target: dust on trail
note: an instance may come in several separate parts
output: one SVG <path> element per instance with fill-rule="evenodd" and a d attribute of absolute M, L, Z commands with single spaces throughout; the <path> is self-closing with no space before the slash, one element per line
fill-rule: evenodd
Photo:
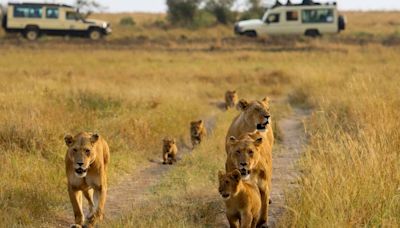
<path fill-rule="evenodd" d="M 268 227 L 275 227 L 277 222 L 284 212 L 285 208 L 285 202 L 284 195 L 286 191 L 291 190 L 296 187 L 296 183 L 300 172 L 297 166 L 297 163 L 301 157 L 304 151 L 304 146 L 306 142 L 306 132 L 304 126 L 304 121 L 308 116 L 309 114 L 306 110 L 294 108 L 293 113 L 279 122 L 280 129 L 283 133 L 283 139 L 281 144 L 282 148 L 279 152 L 275 153 L 273 151 L 273 163 L 272 186 L 271 198 L 272 202 L 269 208 L 269 216 Z"/>

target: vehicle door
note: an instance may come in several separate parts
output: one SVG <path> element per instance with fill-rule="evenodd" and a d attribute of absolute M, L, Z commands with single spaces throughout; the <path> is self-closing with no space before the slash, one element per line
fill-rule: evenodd
<path fill-rule="evenodd" d="M 62 30 L 63 28 L 63 26 L 61 22 L 60 17 L 59 7 L 46 7 L 45 9 L 45 13 L 44 18 L 45 16 L 44 23 L 45 29 L 52 30 Z"/>
<path fill-rule="evenodd" d="M 66 10 L 68 11 L 65 11 L 64 25 L 64 29 L 69 30 L 72 32 L 76 32 L 86 30 L 85 24 L 81 18 L 81 16 L 78 12 L 70 10 Z"/>
<path fill-rule="evenodd" d="M 296 9 L 292 9 L 294 10 L 288 10 L 285 12 L 284 13 L 284 22 L 282 32 L 282 34 L 303 34 L 303 30 L 305 30 L 301 27 L 300 16 L 300 11 Z"/>
<path fill-rule="evenodd" d="M 262 33 L 265 34 L 272 35 L 276 34 L 280 34 L 281 28 L 281 13 L 279 12 L 271 12 L 266 18 L 264 22 L 265 24 L 266 25 L 262 27 Z"/>

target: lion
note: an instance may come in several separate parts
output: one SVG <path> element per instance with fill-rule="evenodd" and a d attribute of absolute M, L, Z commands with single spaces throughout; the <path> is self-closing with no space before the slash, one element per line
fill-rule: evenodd
<path fill-rule="evenodd" d="M 261 200 L 259 191 L 256 185 L 250 182 L 246 182 L 242 180 L 240 171 L 237 169 L 229 173 L 224 174 L 221 170 L 218 174 L 219 184 L 219 192 L 222 197 L 225 201 L 226 211 L 226 215 L 228 220 L 231 227 L 255 228 L 258 222 L 260 216 L 261 204 Z"/>
<path fill-rule="evenodd" d="M 64 138 L 65 142 L 68 147 L 65 158 L 66 172 L 68 183 L 68 191 L 75 218 L 75 224 L 71 225 L 71 227 L 80 227 L 84 226 L 89 227 L 94 227 L 97 221 L 102 221 L 104 214 L 104 209 L 107 191 L 107 168 L 110 158 L 109 148 L 107 143 L 102 137 L 97 134 L 83 132 L 73 136 L 67 134 Z M 82 193 L 88 201 L 89 207 L 89 212 L 85 220 L 82 207 L 82 206 Z"/>
<path fill-rule="evenodd" d="M 177 161 L 176 156 L 178 152 L 178 150 L 175 139 L 166 138 L 164 139 L 163 140 L 163 164 L 168 164 L 172 165 L 173 163 Z"/>
<path fill-rule="evenodd" d="M 237 168 L 240 172 L 243 180 L 247 182 L 252 182 L 256 184 L 260 192 L 261 202 L 261 211 L 258 226 L 261 226 L 267 223 L 268 217 L 268 208 L 270 201 L 270 195 L 272 171 L 272 148 L 263 134 L 259 132 L 245 134 L 238 138 L 231 136 L 228 141 L 228 155 L 226 163 L 226 171 L 231 172 Z"/>
<path fill-rule="evenodd" d="M 236 91 L 232 91 L 228 90 L 225 94 L 225 101 L 226 109 L 233 108 L 237 105 L 239 99 Z"/>
<path fill-rule="evenodd" d="M 262 132 L 266 137 L 270 145 L 272 146 L 274 142 L 274 138 L 273 131 L 271 125 L 271 119 L 269 103 L 269 98 L 265 97 L 262 101 L 253 101 L 249 102 L 243 99 L 239 100 L 238 107 L 242 112 L 233 120 L 226 136 L 226 141 L 228 141 L 230 136 L 239 137 L 247 133 L 252 133 L 256 131 Z M 228 152 L 227 143 L 226 145 L 226 152 Z"/>
<path fill-rule="evenodd" d="M 190 130 L 191 140 L 193 147 L 193 148 L 201 143 L 206 136 L 207 135 L 205 125 L 203 120 L 198 120 L 200 121 L 192 121 L 190 124 Z"/>

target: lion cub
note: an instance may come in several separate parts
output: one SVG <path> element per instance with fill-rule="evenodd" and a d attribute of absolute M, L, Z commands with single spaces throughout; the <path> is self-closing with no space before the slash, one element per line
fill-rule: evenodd
<path fill-rule="evenodd" d="M 250 182 L 246 182 L 242 181 L 241 174 L 239 170 L 234 170 L 234 171 L 224 174 L 221 170 L 218 174 L 219 180 L 219 192 L 225 201 L 227 218 L 231 227 L 254 228 L 256 227 L 260 216 L 261 206 L 261 200 L 259 191 L 256 185 L 255 185 Z"/>
<path fill-rule="evenodd" d="M 203 120 L 198 120 L 200 121 L 192 121 L 190 124 L 190 128 L 191 140 L 193 147 L 193 148 L 201 143 L 201 142 L 205 137 L 207 133 L 206 134 L 206 130 L 205 125 Z"/>
<path fill-rule="evenodd" d="M 232 91 L 228 90 L 225 94 L 225 99 L 226 109 L 233 108 L 238 104 L 239 99 L 236 91 Z"/>
<path fill-rule="evenodd" d="M 176 157 L 178 150 L 175 139 L 166 138 L 164 139 L 163 140 L 163 164 L 168 164 L 172 165 L 173 163 L 177 161 L 176 158 Z"/>

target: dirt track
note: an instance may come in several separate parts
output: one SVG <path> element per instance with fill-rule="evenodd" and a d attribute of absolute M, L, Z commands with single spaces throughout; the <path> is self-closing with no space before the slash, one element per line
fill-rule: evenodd
<path fill-rule="evenodd" d="M 269 212 L 269 227 L 275 227 L 276 223 L 284 211 L 284 192 L 296 186 L 295 183 L 299 173 L 296 167 L 296 163 L 301 157 L 305 140 L 305 131 L 303 125 L 303 120 L 307 117 L 307 113 L 303 110 L 299 109 L 294 109 L 292 114 L 280 121 L 279 125 L 284 136 L 281 146 L 282 150 L 273 152 L 273 167 L 272 190 L 271 197 L 272 201 Z M 150 193 L 148 190 L 155 186 L 161 180 L 163 175 L 169 171 L 173 166 L 162 165 L 161 158 L 158 160 L 152 160 L 147 166 L 142 168 L 131 174 L 126 174 L 118 184 L 110 186 L 107 199 L 106 207 L 107 215 L 106 219 L 116 219 L 124 212 L 128 211 L 133 207 L 139 205 L 147 200 Z M 68 227 L 70 223 L 74 221 L 72 211 L 67 210 L 64 214 L 59 217 L 54 225 L 61 227 Z M 228 227 L 224 213 L 220 213 L 216 222 L 216 226 L 221 227 Z M 210 117 L 206 119 L 209 132 L 215 127 L 215 117 Z M 181 156 L 190 153 L 191 149 L 185 146 L 180 148 Z"/>
<path fill-rule="evenodd" d="M 269 222 L 268 227 L 275 227 L 276 223 L 281 216 L 285 209 L 284 193 L 289 190 L 295 187 L 299 172 L 296 164 L 302 155 L 303 149 L 305 142 L 305 131 L 303 122 L 307 115 L 306 111 L 295 108 L 290 116 L 281 120 L 279 125 L 283 134 L 282 148 L 280 152 L 276 153 L 273 152 L 273 165 L 272 188 L 271 196 L 272 204 L 270 205 L 269 216 Z"/>

